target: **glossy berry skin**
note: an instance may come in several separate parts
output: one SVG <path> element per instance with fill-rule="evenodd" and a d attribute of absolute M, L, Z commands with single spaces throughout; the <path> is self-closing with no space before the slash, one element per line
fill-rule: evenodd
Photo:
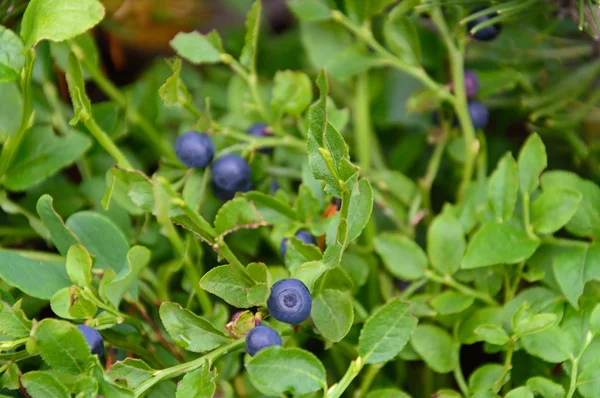
<path fill-rule="evenodd" d="M 267 302 L 267 306 L 270 313 L 273 317 L 279 321 L 291 324 L 298 324 L 304 321 L 310 314 L 312 303 L 312 299 L 309 290 L 299 279 L 289 278 L 278 281 L 271 287 L 271 293 Z"/>
<path fill-rule="evenodd" d="M 471 70 L 464 70 L 464 84 L 467 98 L 471 98 L 475 96 L 478 92 L 480 87 L 480 83 L 479 78 L 476 72 Z"/>
<path fill-rule="evenodd" d="M 92 354 L 98 355 L 100 358 L 102 355 L 104 350 L 103 339 L 100 333 L 95 329 L 91 327 L 84 325 L 77 325 L 78 330 L 81 332 L 87 343 L 90 348 Z"/>
<path fill-rule="evenodd" d="M 296 232 L 295 237 L 301 241 L 306 244 L 316 244 L 316 239 L 307 231 L 303 229 L 301 229 Z M 288 238 L 284 238 L 281 243 L 280 247 L 280 251 L 281 255 L 285 258 L 285 256 L 287 249 Z"/>
<path fill-rule="evenodd" d="M 273 135 L 270 133 L 268 125 L 264 123 L 255 123 L 247 130 L 247 134 L 257 137 L 268 137 Z M 273 152 L 273 148 L 260 148 L 260 152 L 265 154 L 269 154 Z"/>
<path fill-rule="evenodd" d="M 282 345 L 282 341 L 280 336 L 278 332 L 271 328 L 267 326 L 256 326 L 247 334 L 245 342 L 246 350 L 250 356 L 254 356 L 261 350 L 268 347 L 277 345 L 280 346 Z"/>
<path fill-rule="evenodd" d="M 489 112 L 486 106 L 482 103 L 478 101 L 470 101 L 468 104 L 468 111 L 475 129 L 480 129 L 484 128 L 487 124 L 489 119 Z"/>
<path fill-rule="evenodd" d="M 490 41 L 496 38 L 499 34 L 501 30 L 501 24 L 495 24 L 490 26 L 481 29 L 471 36 L 478 41 Z M 477 25 L 481 23 L 485 22 L 497 15 L 496 13 L 492 13 L 492 14 L 481 16 L 472 21 L 468 22 L 467 27 L 469 31 Z M 482 9 L 478 9 L 473 12 L 479 12 Z"/>
<path fill-rule="evenodd" d="M 250 190 L 252 188 L 251 181 L 251 172 L 250 167 L 246 161 L 240 156 L 236 154 L 227 154 L 215 160 L 212 166 L 212 182 L 215 194 L 224 197 L 232 198 L 237 192 Z"/>
<path fill-rule="evenodd" d="M 177 156 L 181 163 L 190 168 L 204 168 L 212 162 L 215 151 L 214 145 L 211 139 L 208 135 L 199 133 L 195 131 L 191 131 L 185 133 L 178 137 L 175 143 L 175 151 Z"/>

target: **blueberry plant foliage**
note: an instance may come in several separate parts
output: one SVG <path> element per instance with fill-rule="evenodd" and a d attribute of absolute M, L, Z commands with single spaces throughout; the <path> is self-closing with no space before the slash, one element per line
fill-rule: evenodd
<path fill-rule="evenodd" d="M 181 32 L 170 42 L 176 56 L 158 60 L 130 85 L 118 86 L 106 76 L 93 33 L 107 16 L 99 0 L 1 1 L 0 52 L 0 244 L 0 395 L 36 397 L 261 397 L 265 396 L 340 397 L 600 397 L 600 247 L 594 241 L 600 233 L 600 171 L 597 142 L 600 62 L 594 37 L 596 13 L 593 1 L 567 1 L 291 0 L 286 3 L 296 19 L 291 30 L 277 37 L 269 32 L 260 0 L 248 6 L 244 34 Z M 582 17 L 578 25 L 565 16 L 570 7 Z"/>

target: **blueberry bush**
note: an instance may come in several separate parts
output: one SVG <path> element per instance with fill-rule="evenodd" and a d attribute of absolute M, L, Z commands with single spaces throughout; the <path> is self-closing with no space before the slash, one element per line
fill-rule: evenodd
<path fill-rule="evenodd" d="M 114 76 L 99 38 L 108 30 L 118 30 L 116 12 L 100 0 L 2 0 L 0 12 L 0 396 L 41 398 L 86 397 L 416 397 L 594 398 L 600 396 L 600 246 L 594 241 L 600 232 L 600 149 L 599 10 L 594 0 L 290 0 L 285 3 L 291 19 L 283 32 L 271 25 L 267 0 L 227 2 L 246 16 L 245 23 L 206 32 L 184 30 L 172 36 L 171 51 L 125 82 Z"/>

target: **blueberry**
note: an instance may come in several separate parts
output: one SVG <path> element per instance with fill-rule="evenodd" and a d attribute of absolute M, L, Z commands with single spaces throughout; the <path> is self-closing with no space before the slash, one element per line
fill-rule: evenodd
<path fill-rule="evenodd" d="M 470 101 L 468 104 L 468 111 L 472 121 L 474 128 L 478 129 L 482 129 L 488 124 L 489 114 L 488 110 L 484 104 L 478 101 Z"/>
<path fill-rule="evenodd" d="M 77 327 L 85 339 L 90 349 L 92 354 L 97 354 L 100 358 L 102 355 L 104 350 L 103 339 L 100 333 L 95 329 L 91 327 L 84 325 L 77 325 Z"/>
<path fill-rule="evenodd" d="M 257 137 L 268 137 L 273 135 L 270 133 L 268 125 L 264 123 L 254 123 L 247 131 L 248 134 Z M 273 152 L 273 148 L 260 148 L 260 152 L 265 154 L 269 154 Z"/>
<path fill-rule="evenodd" d="M 272 286 L 270 296 L 267 301 L 267 306 L 270 313 L 273 317 L 279 321 L 291 324 L 298 324 L 304 321 L 310 314 L 312 303 L 312 299 L 310 293 L 305 285 L 298 279 L 289 278 L 278 281 Z"/>
<path fill-rule="evenodd" d="M 466 94 L 468 98 L 474 97 L 477 93 L 479 91 L 480 83 L 478 76 L 476 72 L 471 70 L 464 70 L 464 83 Z"/>
<path fill-rule="evenodd" d="M 301 229 L 296 232 L 295 237 L 306 244 L 316 244 L 316 239 L 307 231 L 303 229 Z M 280 251 L 281 255 L 285 258 L 285 256 L 287 249 L 288 238 L 284 238 L 281 243 L 280 247 Z"/>
<path fill-rule="evenodd" d="M 254 188 L 252 184 L 249 182 L 245 187 L 237 191 L 229 191 L 223 190 L 219 188 L 213 183 L 212 186 L 215 197 L 221 201 L 228 201 L 234 198 L 236 193 L 239 192 L 246 192 L 250 191 Z"/>
<path fill-rule="evenodd" d="M 266 326 L 256 326 L 247 334 L 245 342 L 247 352 L 251 356 L 253 356 L 261 350 L 268 347 L 277 345 L 280 346 L 282 345 L 282 341 L 280 336 L 278 332 L 271 328 Z"/>
<path fill-rule="evenodd" d="M 501 25 L 497 23 L 486 27 L 478 31 L 471 36 L 478 41 L 490 41 L 497 37 L 501 30 Z M 466 25 L 469 31 L 477 25 L 481 23 L 485 22 L 489 20 L 497 15 L 496 13 L 492 13 L 488 15 L 481 16 L 471 21 Z M 482 8 L 476 10 L 473 12 L 477 12 L 482 10 Z"/>
<path fill-rule="evenodd" d="M 339 211 L 341 208 L 342 202 L 341 198 L 333 198 L 331 202 L 334 206 L 335 205 L 337 210 Z"/>
<path fill-rule="evenodd" d="M 191 131 L 185 133 L 178 137 L 175 143 L 175 151 L 177 156 L 181 163 L 190 168 L 205 168 L 213 159 L 215 151 L 214 144 L 208 135 L 199 133 L 195 131 Z"/>
<path fill-rule="evenodd" d="M 252 190 L 251 179 L 251 171 L 247 162 L 240 156 L 236 154 L 227 154 L 215 160 L 212 166 L 212 182 L 214 190 L 216 196 L 222 198 L 232 198 L 236 192 Z"/>

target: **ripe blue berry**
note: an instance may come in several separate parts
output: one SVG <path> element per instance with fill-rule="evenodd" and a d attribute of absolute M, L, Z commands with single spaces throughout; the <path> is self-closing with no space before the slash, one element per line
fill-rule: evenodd
<path fill-rule="evenodd" d="M 295 237 L 301 241 L 306 244 L 316 244 L 316 239 L 307 231 L 303 229 L 301 229 L 296 232 Z M 285 258 L 285 256 L 287 249 L 287 244 L 289 240 L 288 238 L 284 238 L 281 243 L 280 247 L 280 251 L 281 255 Z"/>
<path fill-rule="evenodd" d="M 279 321 L 291 324 L 298 324 L 302 322 L 309 316 L 312 305 L 312 299 L 310 293 L 305 285 L 298 279 L 289 278 L 278 281 L 272 286 L 270 296 L 267 301 L 267 306 L 270 313 L 273 317 Z"/>
<path fill-rule="evenodd" d="M 501 26 L 498 22 L 496 24 L 488 26 L 478 31 L 471 36 L 478 41 L 490 41 L 497 37 L 501 30 Z M 497 15 L 496 13 L 492 13 L 492 14 L 481 16 L 471 21 L 466 25 L 469 31 L 477 25 L 481 23 L 485 22 L 489 20 Z M 478 9 L 473 12 L 481 11 L 483 9 Z"/>
<path fill-rule="evenodd" d="M 77 325 L 77 327 L 82 334 L 86 341 L 90 349 L 92 354 L 97 354 L 100 358 L 102 355 L 104 350 L 103 339 L 100 333 L 95 329 L 91 327 L 84 325 Z"/>
<path fill-rule="evenodd" d="M 277 345 L 280 346 L 282 345 L 282 341 L 280 336 L 278 332 L 271 328 L 266 326 L 256 326 L 247 334 L 245 342 L 247 352 L 251 356 L 253 356 L 261 350 L 268 347 Z"/>
<path fill-rule="evenodd" d="M 479 129 L 483 128 L 487 125 L 489 117 L 489 112 L 485 105 L 478 101 L 470 101 L 468 104 L 468 109 L 473 125 L 475 129 Z"/>
<path fill-rule="evenodd" d="M 240 156 L 236 154 L 227 154 L 215 160 L 212 166 L 212 182 L 215 195 L 220 199 L 230 200 L 237 192 L 244 192 L 252 189 L 251 180 L 251 171 L 247 162 Z"/>
<path fill-rule="evenodd" d="M 257 137 L 268 137 L 272 135 L 267 124 L 263 123 L 254 123 L 247 131 L 248 134 Z M 273 148 L 261 148 L 260 152 L 265 154 L 269 154 L 273 152 Z"/>
<path fill-rule="evenodd" d="M 471 70 L 464 70 L 464 84 L 467 98 L 471 98 L 475 96 L 479 90 L 480 84 L 479 78 L 476 72 Z"/>
<path fill-rule="evenodd" d="M 190 168 L 205 168 L 213 159 L 215 151 L 214 144 L 208 135 L 199 133 L 195 131 L 191 131 L 185 133 L 178 137 L 175 143 L 175 151 L 177 156 L 181 163 Z"/>

